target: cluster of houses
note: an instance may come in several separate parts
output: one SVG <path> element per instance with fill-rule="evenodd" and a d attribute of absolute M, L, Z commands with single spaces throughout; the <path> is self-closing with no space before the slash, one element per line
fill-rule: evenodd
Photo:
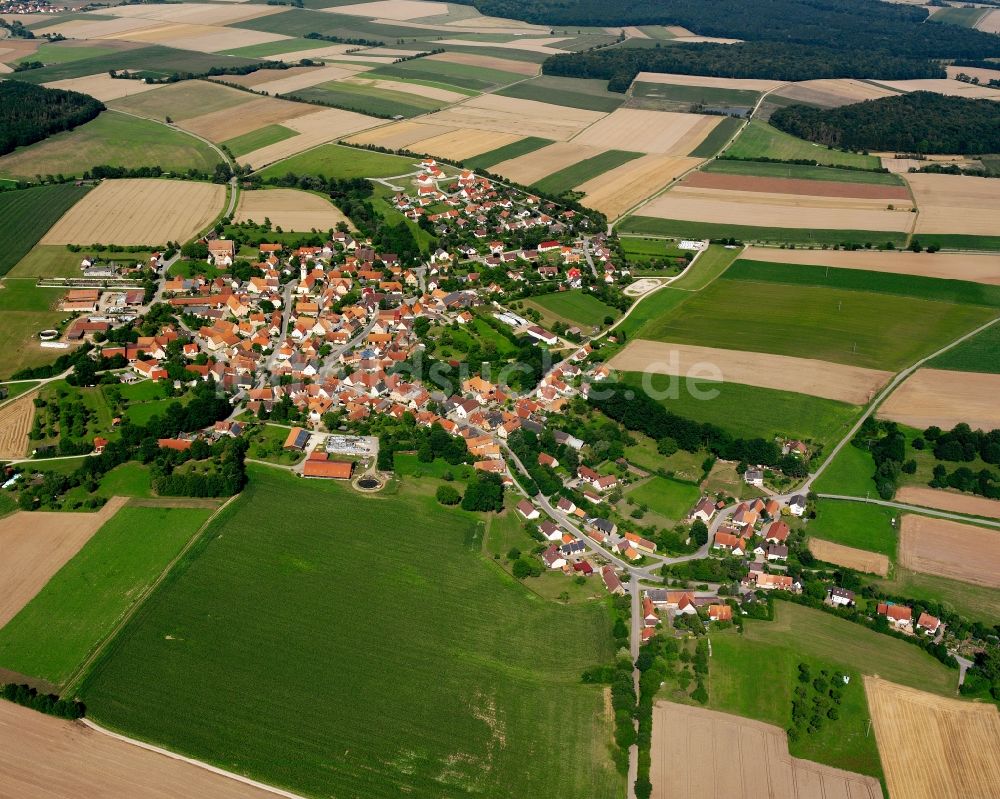
<path fill-rule="evenodd" d="M 724 602 L 712 592 L 695 592 L 686 590 L 648 589 L 643 592 L 642 603 L 643 626 L 641 636 L 643 642 L 652 638 L 663 621 L 671 625 L 678 616 L 698 616 L 700 609 L 704 609 L 705 618 L 710 622 L 732 622 L 733 614 L 732 606 Z"/>

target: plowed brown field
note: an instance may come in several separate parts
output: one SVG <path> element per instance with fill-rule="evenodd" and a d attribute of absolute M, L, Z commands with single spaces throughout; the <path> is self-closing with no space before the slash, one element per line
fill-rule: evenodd
<path fill-rule="evenodd" d="M 948 520 L 904 514 L 900 531 L 899 564 L 911 570 L 1000 589 L 1000 530 L 974 526 Z"/>

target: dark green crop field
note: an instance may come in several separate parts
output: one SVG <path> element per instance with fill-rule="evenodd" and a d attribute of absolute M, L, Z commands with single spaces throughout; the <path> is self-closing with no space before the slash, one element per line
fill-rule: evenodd
<path fill-rule="evenodd" d="M 89 187 L 79 187 L 69 184 L 36 187 L 0 193 L 0 277 L 5 274 L 18 263 L 57 220 L 89 191 Z"/>

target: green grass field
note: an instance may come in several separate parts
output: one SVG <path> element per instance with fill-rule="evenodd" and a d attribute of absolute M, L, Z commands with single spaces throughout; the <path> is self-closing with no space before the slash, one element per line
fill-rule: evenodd
<path fill-rule="evenodd" d="M 551 76 L 542 76 L 503 88 L 496 93 L 503 96 L 531 100 L 593 111 L 611 112 L 621 106 L 625 99 L 623 94 L 608 92 L 606 80 L 570 78 Z"/>
<path fill-rule="evenodd" d="M 37 187 L 0 193 L 0 278 L 4 275 L 22 259 L 57 220 L 89 191 L 89 187 L 80 187 L 64 184 Z M 0 159 L 1 166 L 5 159 Z"/>
<path fill-rule="evenodd" d="M 411 79 L 432 81 L 440 85 L 446 85 L 483 92 L 505 85 L 525 80 L 525 76 L 517 73 L 442 61 L 427 61 L 422 58 L 380 67 L 363 74 L 365 78 Z"/>
<path fill-rule="evenodd" d="M 57 134 L 35 144 L 19 149 L 0 158 L 0 174 L 33 180 L 37 174 L 62 174 L 68 176 L 79 176 L 97 164 L 135 168 L 146 166 L 159 166 L 170 172 L 185 172 L 191 168 L 211 173 L 220 158 L 208 145 L 189 135 L 161 124 L 106 110 L 95 119 L 73 130 Z"/>
<path fill-rule="evenodd" d="M 363 113 L 385 116 L 397 116 L 411 117 L 437 110 L 448 103 L 441 100 L 422 97 L 416 94 L 341 81 L 331 81 L 321 85 L 293 92 L 288 95 L 307 101 L 340 107 Z"/>
<path fill-rule="evenodd" d="M 706 164 L 702 169 L 706 172 L 753 176 L 812 180 L 883 185 L 905 185 L 905 181 L 896 174 L 821 166 L 814 166 L 780 163 L 718 159 Z"/>
<path fill-rule="evenodd" d="M 776 435 L 819 442 L 828 447 L 845 434 L 861 409 L 846 403 L 801 394 L 734 383 L 717 383 L 701 380 L 692 381 L 693 387 L 700 392 L 712 392 L 716 395 L 709 400 L 693 395 L 684 379 L 650 374 L 647 379 L 656 399 L 667 409 L 683 417 L 714 424 L 739 437 L 761 437 L 769 440 Z M 627 372 L 621 375 L 620 380 L 644 392 L 643 373 Z M 676 390 L 668 393 L 672 384 Z"/>
<path fill-rule="evenodd" d="M 223 51 L 227 55 L 256 59 L 268 57 L 285 53 L 293 53 L 313 49 L 328 47 L 330 43 L 322 40 L 301 38 L 303 39 L 285 40 L 285 39 L 269 42 Z"/>
<path fill-rule="evenodd" d="M 70 43 L 59 43 L 43 42 L 34 54 L 18 59 L 18 63 L 36 61 L 40 61 L 46 65 L 67 63 L 83 59 L 110 55 L 120 51 L 116 48 L 104 47 L 74 46 Z"/>
<path fill-rule="evenodd" d="M 691 296 L 689 293 L 672 287 L 664 287 L 643 297 L 637 304 L 633 305 L 628 316 L 616 329 L 624 333 L 628 339 L 639 338 L 647 338 L 645 332 L 647 328 L 652 328 L 657 321 L 670 313 Z"/>
<path fill-rule="evenodd" d="M 903 248 L 907 237 L 905 233 L 892 231 L 876 231 L 766 227 L 667 219 L 637 215 L 627 217 L 615 226 L 620 234 L 656 235 L 702 239 L 736 238 L 740 240 L 767 243 L 791 243 L 813 245 L 835 245 L 846 244 L 882 246 L 889 242 L 898 248 Z"/>
<path fill-rule="evenodd" d="M 61 289 L 37 288 L 31 280 L 6 279 L 0 289 L 0 377 L 8 377 L 22 368 L 32 367 L 51 362 L 66 351 L 41 349 L 35 336 L 40 330 L 59 325 L 66 315 L 54 309 L 57 301 L 64 293 Z"/>
<path fill-rule="evenodd" d="M 552 195 L 558 196 L 570 190 L 623 164 L 642 156 L 643 153 L 614 150 L 610 150 L 583 160 L 549 175 L 532 185 L 540 191 Z"/>
<path fill-rule="evenodd" d="M 154 580 L 212 513 L 206 509 L 125 507 L 112 517 L 90 540 L 0 632 L 0 664 L 7 668 L 61 685 L 111 631 L 114 625 Z"/>
<path fill-rule="evenodd" d="M 979 586 L 938 576 L 914 572 L 897 565 L 891 579 L 876 580 L 875 583 L 888 592 L 918 600 L 931 600 L 940 602 L 966 617 L 991 626 L 1000 615 L 1000 590 L 983 586 Z"/>
<path fill-rule="evenodd" d="M 817 517 L 809 521 L 806 528 L 808 535 L 852 547 L 884 554 L 894 561 L 896 557 L 898 534 L 892 523 L 897 514 L 893 509 L 858 502 L 818 499 L 816 503 Z"/>
<path fill-rule="evenodd" d="M 872 478 L 875 472 L 874 460 L 870 453 L 848 444 L 844 446 L 826 469 L 815 482 L 813 488 L 816 492 L 836 495 L 864 497 L 877 495 L 876 487 Z"/>
<path fill-rule="evenodd" d="M 378 152 L 332 144 L 327 144 L 297 155 L 268 167 L 259 174 L 264 181 L 271 177 L 280 177 L 290 173 L 301 175 L 308 174 L 344 178 L 395 176 L 415 172 L 416 166 L 412 159 Z"/>
<path fill-rule="evenodd" d="M 939 369 L 1000 374 L 1000 324 L 996 324 L 929 362 L 926 366 Z"/>
<path fill-rule="evenodd" d="M 93 253 L 71 251 L 64 245 L 45 245 L 37 244 L 17 264 L 9 273 L 9 278 L 76 277 L 81 277 L 80 262 L 85 255 Z M 125 253 L 104 253 L 105 257 L 118 262 L 131 265 L 137 262 L 146 262 L 151 254 L 151 250 Z"/>
<path fill-rule="evenodd" d="M 833 164 L 865 169 L 880 168 L 880 163 L 878 157 L 861 155 L 828 148 L 812 143 L 783 132 L 764 122 L 752 120 L 740 136 L 725 153 L 734 158 L 769 158 L 783 160 L 812 159 L 821 164 Z"/>
<path fill-rule="evenodd" d="M 1000 236 L 991 236 L 920 232 L 916 237 L 924 248 L 933 244 L 944 250 L 960 250 L 993 251 L 1000 250 Z"/>
<path fill-rule="evenodd" d="M 644 327 L 642 338 L 811 358 L 879 369 L 899 370 L 994 316 L 992 309 L 877 293 L 812 286 L 762 283 L 732 279 L 726 274 L 670 312 Z M 728 315 L 725 309 L 739 310 Z"/>
<path fill-rule="evenodd" d="M 632 93 L 636 98 L 661 100 L 680 106 L 689 106 L 697 104 L 708 106 L 753 107 L 761 95 L 759 91 L 660 83 L 649 83 L 634 81 L 631 88 Z"/>
<path fill-rule="evenodd" d="M 936 23 L 943 23 L 956 25 L 969 28 L 974 28 L 984 14 L 988 12 L 989 8 L 948 7 L 938 9 L 929 17 L 929 21 Z"/>
<path fill-rule="evenodd" d="M 699 486 L 655 476 L 627 490 L 626 495 L 638 505 L 646 505 L 650 512 L 673 524 L 683 520 L 700 497 Z M 623 505 L 622 510 L 627 513 L 628 507 Z"/>
<path fill-rule="evenodd" d="M 254 95 L 209 81 L 198 80 L 174 83 L 152 92 L 143 92 L 109 102 L 111 108 L 161 121 L 168 117 L 177 122 L 205 114 L 235 108 L 253 100 Z"/>
<path fill-rule="evenodd" d="M 716 155 L 729 141 L 737 132 L 743 124 L 742 120 L 727 115 L 718 124 L 689 155 L 693 157 L 710 158 Z"/>
<path fill-rule="evenodd" d="M 507 145 L 463 160 L 465 167 L 472 169 L 487 169 L 497 164 L 535 151 L 554 142 L 550 140 L 538 137 L 527 137 Z"/>
<path fill-rule="evenodd" d="M 603 604 L 563 606 L 537 598 L 481 554 L 484 524 L 476 517 L 440 506 L 420 481 L 404 481 L 397 490 L 365 497 L 342 485 L 301 480 L 277 470 L 251 466 L 251 482 L 122 633 L 80 690 L 92 718 L 113 728 L 304 794 L 382 798 L 388 794 L 569 797 L 622 795 L 625 783 L 609 763 L 611 728 L 599 688 L 580 684 L 580 670 L 613 655 L 608 614 Z M 539 769 L 529 766 L 558 740 L 561 754 Z"/>
<path fill-rule="evenodd" d="M 722 245 L 712 244 L 698 256 L 684 275 L 672 283 L 671 287 L 696 291 L 704 288 L 730 269 L 731 265 L 741 253 L 741 248 L 728 248 Z"/>
<path fill-rule="evenodd" d="M 261 148 L 298 135 L 298 132 L 277 124 L 271 124 L 221 143 L 232 152 L 233 156 L 238 157 Z"/>
<path fill-rule="evenodd" d="M 603 302 L 592 295 L 581 290 L 562 291 L 533 297 L 525 301 L 526 305 L 537 308 L 543 315 L 543 322 L 563 321 L 571 325 L 578 325 L 582 327 L 593 327 L 602 326 L 606 317 L 617 319 L 620 313 L 617 309 Z"/>

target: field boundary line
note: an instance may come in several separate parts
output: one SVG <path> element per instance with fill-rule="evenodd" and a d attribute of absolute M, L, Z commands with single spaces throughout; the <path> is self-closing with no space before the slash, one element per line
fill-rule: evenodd
<path fill-rule="evenodd" d="M 240 492 L 227 500 L 215 510 L 195 532 L 182 548 L 163 569 L 160 574 L 124 613 L 104 638 L 98 642 L 94 649 L 64 683 L 62 695 L 70 694 L 72 689 L 76 689 L 81 680 L 91 666 L 103 652 L 107 646 L 121 631 L 175 567 L 201 537 L 214 520 L 243 493 Z"/>
<path fill-rule="evenodd" d="M 263 783 L 233 772 L 225 770 L 207 763 L 112 731 L 87 718 L 80 719 L 84 726 L 106 736 L 133 746 L 182 762 L 192 765 L 218 775 L 287 799 L 307 799 L 301 795 L 290 792 L 280 788 Z"/>

